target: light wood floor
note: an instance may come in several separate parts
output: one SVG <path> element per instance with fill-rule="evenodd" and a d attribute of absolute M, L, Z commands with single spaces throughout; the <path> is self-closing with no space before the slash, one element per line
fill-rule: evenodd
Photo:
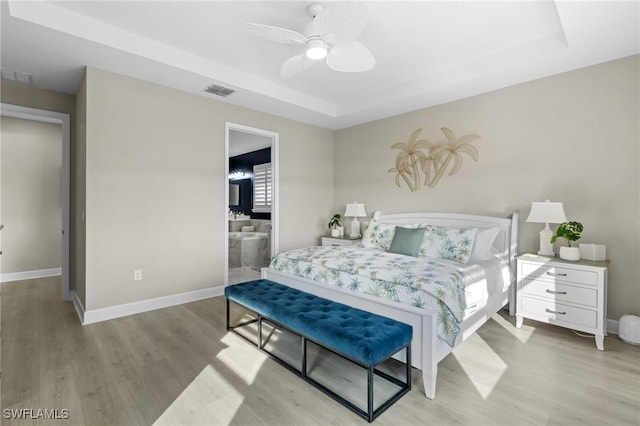
<path fill-rule="evenodd" d="M 7 408 L 69 409 L 69 420 L 56 420 L 53 424 L 104 425 L 197 425 L 335 425 L 366 424 L 366 422 L 298 378 L 240 338 L 225 331 L 225 299 L 215 298 L 82 327 L 70 303 L 60 303 L 60 282 L 55 277 L 1 285 L 1 363 L 2 373 L 1 418 Z M 605 339 L 606 352 L 596 351 L 593 339 L 582 338 L 565 329 L 529 321 L 520 329 L 514 329 L 512 318 L 497 315 L 440 364 L 435 401 L 424 397 L 419 371 L 414 370 L 414 388 L 374 422 L 378 425 L 575 425 L 619 425 L 640 424 L 640 348 L 623 343 L 613 334 Z M 2 418 L 3 425 L 48 424 L 43 420 L 14 420 Z"/>

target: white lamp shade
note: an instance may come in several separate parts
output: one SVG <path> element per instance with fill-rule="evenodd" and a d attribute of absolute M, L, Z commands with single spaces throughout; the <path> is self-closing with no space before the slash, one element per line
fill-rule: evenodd
<path fill-rule="evenodd" d="M 364 204 L 355 202 L 354 203 L 350 203 L 346 205 L 345 213 L 344 216 L 347 217 L 366 217 L 367 215 Z"/>
<path fill-rule="evenodd" d="M 551 202 L 547 200 L 544 202 L 532 202 L 530 214 L 526 220 L 526 222 L 539 223 L 562 223 L 567 221 L 562 202 Z"/>

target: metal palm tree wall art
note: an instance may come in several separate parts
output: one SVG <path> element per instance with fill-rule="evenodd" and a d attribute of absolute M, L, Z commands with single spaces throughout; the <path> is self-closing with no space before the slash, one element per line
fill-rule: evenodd
<path fill-rule="evenodd" d="M 424 139 L 418 139 L 422 129 L 420 128 L 413 132 L 407 143 L 394 143 L 390 148 L 400 150 L 396 159 L 395 167 L 388 170 L 389 173 L 396 173 L 395 182 L 397 186 L 401 187 L 401 179 L 406 183 L 412 193 L 421 188 L 422 184 L 431 188 L 435 187 L 443 175 L 452 165 L 449 175 L 453 175 L 459 171 L 463 162 L 463 153 L 471 157 L 474 161 L 478 161 L 478 151 L 470 142 L 481 137 L 474 134 L 462 136 L 458 140 L 450 129 L 443 126 L 442 130 L 447 140 L 434 143 Z M 425 176 L 422 180 L 421 172 Z"/>

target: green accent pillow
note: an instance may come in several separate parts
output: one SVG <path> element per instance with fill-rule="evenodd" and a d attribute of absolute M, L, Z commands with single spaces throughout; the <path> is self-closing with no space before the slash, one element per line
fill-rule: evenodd
<path fill-rule="evenodd" d="M 408 228 L 397 226 L 388 251 L 394 253 L 416 257 L 419 255 L 420 249 L 425 233 L 425 228 Z"/>

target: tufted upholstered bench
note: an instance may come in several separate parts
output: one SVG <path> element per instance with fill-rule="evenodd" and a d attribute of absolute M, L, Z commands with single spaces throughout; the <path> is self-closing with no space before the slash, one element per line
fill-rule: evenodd
<path fill-rule="evenodd" d="M 302 378 L 320 389 L 370 422 L 411 389 L 411 353 L 412 327 L 406 324 L 294 289 L 272 281 L 262 279 L 233 285 L 224 288 L 227 302 L 226 327 L 231 331 L 257 322 L 258 327 L 258 347 L 268 353 L 279 362 Z M 367 410 L 365 411 L 307 375 L 307 340 L 337 354 L 366 369 L 367 373 Z M 263 321 L 286 329 L 302 338 L 302 361 L 300 370 L 266 350 L 262 334 Z M 405 350 L 405 367 L 406 377 L 403 381 L 375 368 L 402 350 Z M 381 377 L 399 387 L 398 391 L 374 409 L 373 393 L 374 389 L 374 374 Z M 236 303 L 255 313 L 256 319 L 230 325 L 230 302 Z M 241 337 L 247 338 L 238 332 Z"/>

